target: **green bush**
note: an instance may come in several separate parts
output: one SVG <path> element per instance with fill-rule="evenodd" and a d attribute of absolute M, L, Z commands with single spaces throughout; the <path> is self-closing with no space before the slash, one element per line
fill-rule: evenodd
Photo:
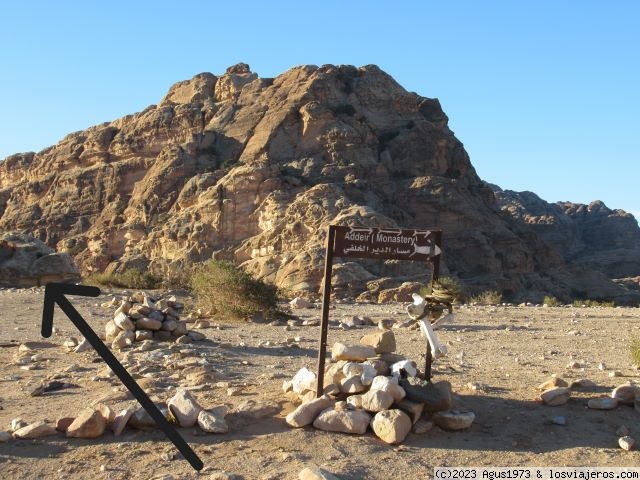
<path fill-rule="evenodd" d="M 633 338 L 631 341 L 630 348 L 632 360 L 634 361 L 636 365 L 640 367 L 640 339 L 638 338 Z"/>
<path fill-rule="evenodd" d="M 615 306 L 614 302 L 610 301 L 603 301 L 587 299 L 588 300 L 576 300 L 572 303 L 574 307 L 613 307 Z"/>
<path fill-rule="evenodd" d="M 469 302 L 481 305 L 497 305 L 502 303 L 502 294 L 496 290 L 491 291 L 485 291 L 481 293 L 470 298 Z"/>
<path fill-rule="evenodd" d="M 203 264 L 196 266 L 191 277 L 191 286 L 196 296 L 198 307 L 215 314 L 228 315 L 237 319 L 246 319 L 261 311 L 266 316 L 284 316 L 284 312 L 279 310 L 277 304 L 278 297 L 277 288 L 262 281 L 255 279 L 231 262 L 211 260 Z"/>
<path fill-rule="evenodd" d="M 84 280 L 86 283 L 92 285 L 136 289 L 152 289 L 159 288 L 162 280 L 147 271 L 141 271 L 134 268 L 131 268 L 120 274 L 116 273 L 108 273 L 104 272 L 92 274 Z"/>
<path fill-rule="evenodd" d="M 563 305 L 564 304 L 555 297 L 551 296 L 545 296 L 543 300 L 543 304 L 545 304 L 549 306 L 550 307 L 558 307 Z"/>

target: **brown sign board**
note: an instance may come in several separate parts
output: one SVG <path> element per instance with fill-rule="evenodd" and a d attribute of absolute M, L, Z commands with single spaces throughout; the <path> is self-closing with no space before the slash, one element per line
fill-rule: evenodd
<path fill-rule="evenodd" d="M 438 281 L 442 242 L 442 230 L 390 229 L 374 227 L 342 226 L 330 225 L 327 237 L 327 243 L 325 263 L 321 326 L 318 353 L 317 385 L 316 394 L 319 398 L 322 394 L 324 385 L 324 371 L 327 343 L 329 308 L 333 260 L 334 256 L 341 257 L 406 260 L 428 262 L 432 264 L 432 281 Z M 425 378 L 429 381 L 431 374 L 431 366 L 432 356 L 429 344 L 427 344 L 425 364 Z"/>
<path fill-rule="evenodd" d="M 442 252 L 436 244 L 435 234 L 428 230 L 398 229 L 388 229 L 369 227 L 359 227 L 335 226 L 335 242 L 333 248 L 334 256 L 344 257 L 371 258 L 422 261 L 430 261 Z"/>

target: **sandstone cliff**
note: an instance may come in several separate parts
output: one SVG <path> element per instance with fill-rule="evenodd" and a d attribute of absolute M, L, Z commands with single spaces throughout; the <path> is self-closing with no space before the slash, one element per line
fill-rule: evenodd
<path fill-rule="evenodd" d="M 478 177 L 461 142 L 453 134 L 438 101 L 408 92 L 376 66 L 299 66 L 273 79 L 259 77 L 245 64 L 238 64 L 219 77 L 206 72 L 174 85 L 161 102 L 138 113 L 68 135 L 57 144 L 38 153 L 11 155 L 0 164 L 0 229 L 31 233 L 56 249 L 71 253 L 83 272 L 145 268 L 166 276 L 181 271 L 183 265 L 213 257 L 232 258 L 251 272 L 290 291 L 317 294 L 320 288 L 326 227 L 332 223 L 411 227 L 441 227 L 444 231 L 444 272 L 455 274 L 476 288 L 500 288 L 516 301 L 555 292 L 566 297 L 580 293 L 582 278 L 589 279 L 589 297 L 635 295 L 621 284 L 615 284 L 606 276 L 640 275 L 639 257 L 612 267 L 610 259 L 622 259 L 599 233 L 604 222 L 567 206 L 563 215 L 557 215 L 559 233 L 548 232 L 501 208 L 492 189 Z M 383 288 L 404 279 L 425 279 L 425 266 L 412 263 L 344 262 L 335 267 L 335 290 L 342 295 Z M 623 251 L 640 240 L 637 230 L 629 229 Z M 596 243 L 580 244 L 588 237 Z"/>

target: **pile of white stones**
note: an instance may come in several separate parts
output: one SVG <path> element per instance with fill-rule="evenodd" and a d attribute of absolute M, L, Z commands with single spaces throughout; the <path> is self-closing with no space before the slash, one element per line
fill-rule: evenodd
<path fill-rule="evenodd" d="M 105 325 L 105 331 L 104 340 L 110 343 L 113 349 L 120 349 L 145 340 L 172 341 L 182 344 L 205 339 L 205 335 L 199 332 L 189 331 L 187 327 L 187 322 L 180 320 L 180 315 L 183 305 L 177 301 L 176 296 L 169 296 L 165 298 L 153 298 L 145 292 L 138 291 L 121 300 L 112 320 Z M 116 306 L 119 302 L 115 299 L 102 305 L 106 307 Z"/>
<path fill-rule="evenodd" d="M 402 442 L 410 432 L 425 433 L 435 425 L 450 431 L 468 429 L 476 416 L 471 412 L 452 411 L 453 397 L 449 381 L 429 382 L 419 379 L 416 364 L 394 353 L 396 345 L 394 333 L 381 324 L 381 331 L 363 336 L 359 344 L 349 345 L 334 343 L 332 350 L 332 363 L 325 368 L 323 396 L 316 398 L 317 377 L 315 373 L 306 368 L 299 370 L 291 381 L 284 381 L 283 388 L 288 399 L 301 405 L 287 415 L 286 420 L 289 425 L 296 428 L 312 425 L 321 430 L 354 434 L 365 434 L 369 427 L 384 443 L 395 444 Z"/>

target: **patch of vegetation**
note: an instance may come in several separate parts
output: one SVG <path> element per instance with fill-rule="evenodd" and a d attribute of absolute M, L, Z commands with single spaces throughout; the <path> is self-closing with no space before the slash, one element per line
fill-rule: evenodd
<path fill-rule="evenodd" d="M 502 301 L 502 295 L 499 291 L 495 290 L 482 292 L 470 298 L 468 302 L 480 305 L 499 305 Z"/>
<path fill-rule="evenodd" d="M 545 296 L 543 300 L 543 304 L 545 304 L 549 306 L 550 307 L 559 307 L 563 305 L 563 303 L 555 297 L 553 296 Z"/>
<path fill-rule="evenodd" d="M 136 289 L 154 289 L 159 287 L 161 283 L 161 279 L 146 271 L 141 271 L 135 268 L 131 268 L 122 273 L 109 273 L 103 272 L 99 273 L 95 273 L 86 278 L 85 281 L 88 285 Z"/>
<path fill-rule="evenodd" d="M 640 367 L 640 338 L 635 337 L 637 338 L 632 338 L 630 346 L 630 350 L 632 359 L 636 365 Z"/>
<path fill-rule="evenodd" d="M 211 260 L 203 264 L 196 266 L 191 277 L 191 286 L 197 298 L 198 307 L 216 314 L 228 315 L 237 319 L 247 319 L 261 311 L 267 317 L 277 317 L 286 316 L 286 313 L 277 308 L 278 292 L 276 287 L 254 278 L 231 262 L 215 260 Z"/>
<path fill-rule="evenodd" d="M 450 276 L 439 277 L 437 284 L 439 290 L 443 290 L 449 293 L 453 302 L 464 302 L 466 299 L 466 289 L 463 283 L 457 278 Z M 420 295 L 424 297 L 432 294 L 432 285 L 430 284 L 420 289 Z"/>
<path fill-rule="evenodd" d="M 613 307 L 615 306 L 614 302 L 610 301 L 604 301 L 588 299 L 586 300 L 576 300 L 572 303 L 574 307 Z"/>

